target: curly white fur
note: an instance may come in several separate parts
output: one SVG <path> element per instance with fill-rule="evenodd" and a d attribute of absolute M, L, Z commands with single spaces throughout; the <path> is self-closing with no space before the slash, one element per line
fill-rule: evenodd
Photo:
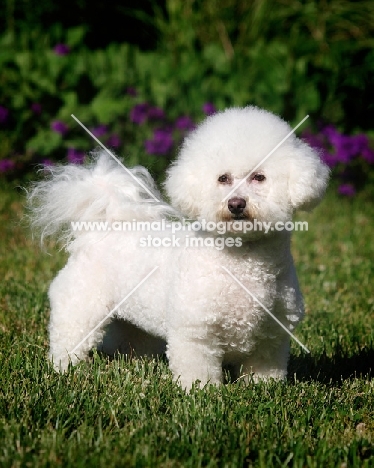
<path fill-rule="evenodd" d="M 43 169 L 47 174 L 47 179 L 33 184 L 28 193 L 29 204 L 32 208 L 31 222 L 33 229 L 41 229 L 41 240 L 48 236 L 56 236 L 68 247 L 77 235 L 77 231 L 72 231 L 71 221 L 115 221 L 136 219 L 141 220 L 153 220 L 168 216 L 179 216 L 172 207 L 161 200 L 161 195 L 148 171 L 142 166 L 119 170 L 119 164 L 108 156 L 104 151 L 91 153 L 91 163 L 85 167 L 72 164 L 65 166 L 47 166 Z"/>
<path fill-rule="evenodd" d="M 174 377 L 187 389 L 198 379 L 202 384 L 222 382 L 222 366 L 226 365 L 249 380 L 253 372 L 255 378 L 285 378 L 289 351 L 289 336 L 220 266 L 225 267 L 289 329 L 293 330 L 303 316 L 303 303 L 290 250 L 290 234 L 286 232 L 230 232 L 232 221 L 288 222 L 296 209 L 311 209 L 321 200 L 326 187 L 329 171 L 310 147 L 292 135 L 264 162 L 265 157 L 290 131 L 290 127 L 277 116 L 254 107 L 229 109 L 210 117 L 186 138 L 176 162 L 169 169 L 165 186 L 172 203 L 157 202 L 103 151 L 89 167 L 68 166 L 52 168 L 50 180 L 35 184 L 29 195 L 34 215 L 34 225 L 41 228 L 43 235 L 61 234 L 71 254 L 67 264 L 51 284 L 50 357 L 61 371 L 85 357 L 94 345 L 111 354 L 116 351 L 152 354 L 163 352 L 165 348 Z M 207 233 L 181 232 L 175 235 L 181 247 L 142 247 L 147 236 L 171 237 L 170 228 L 160 232 L 109 232 L 81 231 L 77 234 L 70 229 L 70 221 L 121 221 L 170 219 L 179 212 L 191 219 L 226 223 L 229 229 L 225 236 L 241 237 L 241 245 L 218 249 L 208 246 L 186 247 L 186 241 L 192 238 L 207 240 Z M 109 328 L 95 328 L 121 300 L 129 294 L 156 265 L 158 270 L 119 307 Z M 130 170 L 161 200 L 153 181 L 146 170 L 140 167 Z M 246 178 L 258 164 L 256 171 Z"/>

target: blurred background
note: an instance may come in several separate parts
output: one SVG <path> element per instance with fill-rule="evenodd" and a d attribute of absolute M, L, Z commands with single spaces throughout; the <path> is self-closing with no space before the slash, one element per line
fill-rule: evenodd
<path fill-rule="evenodd" d="M 88 151 L 98 145 L 72 118 L 73 114 L 129 165 L 144 164 L 158 181 L 176 153 L 184 136 L 206 116 L 230 106 L 256 105 L 275 112 L 295 126 L 306 114 L 310 115 L 299 134 L 318 149 L 333 171 L 336 188 L 342 196 L 352 196 L 358 191 L 372 186 L 374 179 L 374 103 L 374 6 L 372 1 L 320 0 L 254 0 L 186 0 L 70 1 L 0 0 L 0 174 L 0 180 L 35 178 L 35 165 L 62 162 L 83 163 Z"/>

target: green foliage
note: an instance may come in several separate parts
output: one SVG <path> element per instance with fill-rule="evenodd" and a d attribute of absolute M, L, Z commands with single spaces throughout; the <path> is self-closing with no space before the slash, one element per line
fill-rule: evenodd
<path fill-rule="evenodd" d="M 178 66 L 183 60 L 183 55 L 187 50 L 191 54 L 197 49 L 205 59 L 207 47 L 211 54 L 211 62 L 203 60 L 202 66 L 208 65 L 208 71 L 221 77 L 221 86 L 217 94 L 209 97 L 215 99 L 226 94 L 225 105 L 255 103 L 280 114 L 288 120 L 300 120 L 306 113 L 333 123 L 343 125 L 345 130 L 373 127 L 373 109 L 369 97 L 374 87 L 373 75 L 374 63 L 373 44 L 374 12 L 371 1 L 350 2 L 345 0 L 336 0 L 329 2 L 322 0 L 310 0 L 302 2 L 296 0 L 264 1 L 228 0 L 190 0 L 183 2 L 176 0 L 165 0 L 165 10 L 155 7 L 155 24 L 159 31 L 159 49 L 172 56 Z"/>
<path fill-rule="evenodd" d="M 374 59 L 373 46 L 374 10 L 369 1 L 350 2 L 346 0 L 310 0 L 303 2 L 292 0 L 249 2 L 242 0 L 225 0 L 221 2 L 206 0 L 166 0 L 164 5 L 153 2 L 153 14 L 123 7 L 123 12 L 144 24 L 158 29 L 158 40 L 155 50 L 145 52 L 132 45 L 112 43 L 104 49 L 90 50 L 84 45 L 88 27 L 76 27 L 65 30 L 58 25 L 53 25 L 46 32 L 21 30 L 17 35 L 7 31 L 0 38 L 0 105 L 9 110 L 7 122 L 0 122 L 0 160 L 10 158 L 16 163 L 15 171 L 28 170 L 28 164 L 46 159 L 63 160 L 69 147 L 88 152 L 95 145 L 70 117 L 73 113 L 89 128 L 104 124 L 108 126 L 107 139 L 112 133 L 120 136 L 122 144 L 117 150 L 129 162 L 150 167 L 158 178 L 176 152 L 180 139 L 176 138 L 173 150 L 164 156 L 151 156 L 145 151 L 144 142 L 159 124 L 133 125 L 128 115 L 136 103 L 145 102 L 163 108 L 171 125 L 179 115 L 189 115 L 197 123 L 203 116 L 201 109 L 204 102 L 212 102 L 219 108 L 252 104 L 269 109 L 296 125 L 307 113 L 314 124 L 319 121 L 335 124 L 343 132 L 372 131 L 374 125 L 372 95 L 374 91 Z M 51 129 L 51 122 L 63 121 L 70 128 L 63 138 Z M 58 56 L 53 49 L 57 41 L 69 45 L 70 53 Z M 127 93 L 128 87 L 135 87 L 138 94 L 136 98 Z M 35 102 L 42 107 L 40 113 L 31 110 Z"/>
<path fill-rule="evenodd" d="M 106 50 L 91 51 L 78 45 L 84 35 L 84 28 L 78 28 L 67 32 L 67 42 L 71 52 L 63 56 L 56 54 L 48 37 L 37 39 L 25 52 L 22 48 L 27 39 L 22 36 L 16 39 L 4 36 L 1 43 L 3 51 L 0 55 L 0 65 L 5 71 L 1 79 L 2 104 L 11 111 L 9 120 L 0 127 L 0 133 L 3 143 L 0 148 L 0 159 L 13 157 L 20 169 L 27 167 L 26 163 L 42 161 L 47 158 L 62 161 L 69 147 L 87 152 L 97 145 L 71 118 L 72 113 L 89 128 L 104 124 L 108 126 L 107 139 L 111 134 L 119 135 L 122 143 L 117 151 L 126 157 L 127 164 L 142 164 L 154 171 L 156 176 L 163 172 L 172 155 L 163 158 L 149 157 L 144 148 L 144 140 L 151 137 L 153 129 L 159 126 L 157 122 L 140 125 L 135 124 L 129 120 L 130 111 L 138 103 L 145 101 L 145 96 L 151 96 L 150 102 L 170 108 L 169 116 L 174 119 L 178 116 L 187 114 L 192 105 L 186 105 L 187 99 L 179 100 L 181 89 L 176 84 L 172 85 L 168 79 L 171 72 L 168 60 L 153 53 L 142 53 L 127 44 L 107 46 Z M 62 135 L 51 128 L 53 121 L 63 122 L 67 127 L 67 133 Z M 201 119 L 203 115 L 201 108 L 204 101 L 200 92 L 199 102 L 193 113 L 196 119 Z M 135 85 L 139 96 L 135 97 L 128 93 L 128 88 Z M 41 108 L 41 112 L 33 112 L 32 107 L 36 102 Z M 156 69 L 159 74 L 155 79 L 150 79 Z M 177 134 L 175 148 L 180 141 Z"/>
<path fill-rule="evenodd" d="M 26 155 L 35 150 L 44 156 L 50 155 L 60 147 L 66 146 L 71 142 L 63 142 L 50 127 L 53 120 L 60 120 L 72 127 L 71 113 L 76 113 L 84 121 L 92 125 L 117 121 L 119 114 L 126 115 L 130 107 L 129 99 L 125 91 L 129 81 L 126 69 L 128 50 L 127 45 L 109 47 L 105 52 L 101 51 L 91 52 L 81 46 L 78 52 L 73 48 L 81 42 L 84 35 L 83 27 L 67 31 L 67 44 L 72 50 L 67 56 L 60 56 L 53 52 L 51 44 L 38 41 L 27 51 L 22 51 L 22 42 L 9 41 L 7 37 L 3 37 L 1 60 L 1 66 L 6 69 L 2 79 L 2 85 L 4 96 L 2 102 L 12 110 L 11 116 L 14 127 L 8 133 L 14 141 L 14 151 L 23 152 L 26 148 Z M 31 105 L 37 102 L 41 107 L 41 112 L 32 114 Z M 77 147 L 88 148 L 82 141 Z"/>
<path fill-rule="evenodd" d="M 367 468 L 374 466 L 374 382 L 372 378 L 374 350 L 374 307 L 372 287 L 374 247 L 372 241 L 374 206 L 369 194 L 362 192 L 354 199 L 339 200 L 332 191 L 316 212 L 298 217 L 309 222 L 309 231 L 294 232 L 293 252 L 306 304 L 306 317 L 296 332 L 299 339 L 312 350 L 308 356 L 293 342 L 288 383 L 269 382 L 246 387 L 241 381 L 218 388 L 209 386 L 201 390 L 196 388 L 186 395 L 174 382 L 164 360 L 119 358 L 109 361 L 97 354 L 88 362 L 83 362 L 62 375 L 55 373 L 47 360 L 49 307 L 46 292 L 50 281 L 67 259 L 51 244 L 42 253 L 19 224 L 24 198 L 8 185 L 0 189 L 0 273 L 2 280 L 0 286 L 0 463 L 2 467 L 24 466 L 191 467 L 272 467 L 280 466 L 320 468 L 329 466 Z"/>

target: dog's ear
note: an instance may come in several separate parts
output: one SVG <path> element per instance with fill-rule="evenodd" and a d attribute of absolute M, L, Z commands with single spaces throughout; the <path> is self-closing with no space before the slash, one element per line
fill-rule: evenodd
<path fill-rule="evenodd" d="M 290 158 L 289 189 L 289 196 L 290 202 L 294 210 L 301 210 L 308 211 L 314 208 L 321 200 L 326 190 L 330 172 L 329 168 L 322 162 L 318 152 L 312 149 L 309 145 L 298 139 L 296 139 L 293 153 Z"/>

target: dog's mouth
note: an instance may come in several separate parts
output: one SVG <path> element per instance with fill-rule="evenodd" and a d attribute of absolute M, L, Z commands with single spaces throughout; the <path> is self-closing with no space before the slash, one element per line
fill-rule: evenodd
<path fill-rule="evenodd" d="M 250 218 L 243 212 L 241 213 L 232 213 L 231 215 L 231 219 L 234 220 L 247 220 Z"/>
<path fill-rule="evenodd" d="M 253 221 L 254 217 L 249 210 L 246 209 L 242 211 L 235 213 L 231 212 L 228 210 L 224 210 L 220 212 L 218 218 L 220 221 L 229 222 L 242 221 L 240 222 L 249 221 Z"/>

